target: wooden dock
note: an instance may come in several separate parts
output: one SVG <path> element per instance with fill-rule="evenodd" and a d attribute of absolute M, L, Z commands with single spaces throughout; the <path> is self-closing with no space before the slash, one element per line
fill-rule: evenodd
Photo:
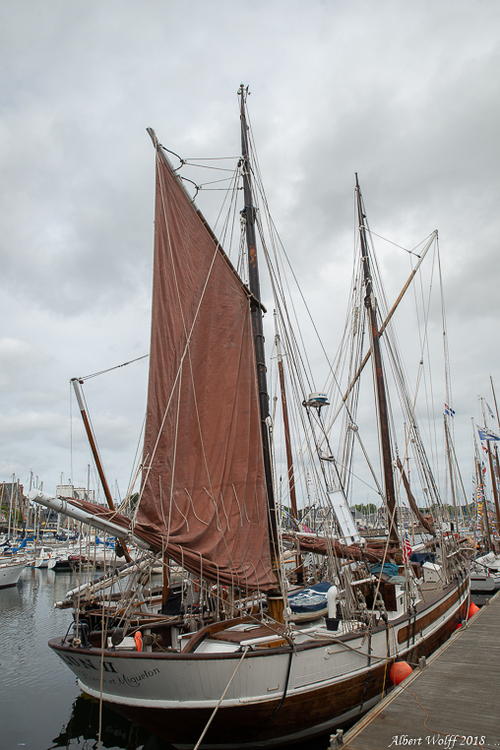
<path fill-rule="evenodd" d="M 418 669 L 343 736 L 342 750 L 385 750 L 389 748 L 438 748 L 442 750 L 459 750 L 463 748 L 500 748 L 500 591 L 461 629 L 427 661 L 427 666 L 422 670 Z M 332 748 L 337 745 L 333 739 Z"/>

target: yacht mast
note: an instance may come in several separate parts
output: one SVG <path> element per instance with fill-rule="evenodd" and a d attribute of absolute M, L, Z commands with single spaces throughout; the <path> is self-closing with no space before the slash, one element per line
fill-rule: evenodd
<path fill-rule="evenodd" d="M 396 526 L 395 509 L 396 505 L 389 424 L 388 408 L 377 321 L 377 303 L 374 293 L 368 251 L 364 208 L 357 173 L 356 174 L 356 192 L 358 220 L 365 291 L 365 305 L 369 321 L 370 337 L 378 412 L 379 431 L 384 479 L 385 500 L 388 511 L 389 535 L 391 544 L 399 546 L 399 539 Z"/>
<path fill-rule="evenodd" d="M 493 457 L 490 442 L 492 440 L 486 439 L 487 450 L 490 473 L 492 491 L 495 508 L 496 520 L 496 526 L 497 534 L 500 533 L 500 510 L 498 492 L 496 476 L 493 463 Z M 482 409 L 484 428 L 486 432 L 488 430 L 485 410 L 485 400 L 481 397 L 481 407 Z M 498 552 L 498 542 L 494 540 L 492 535 L 492 543 L 495 552 Z"/>
<path fill-rule="evenodd" d="M 283 355 L 281 349 L 281 341 L 278 330 L 276 311 L 275 314 L 275 340 L 280 388 L 281 395 L 283 422 L 287 463 L 287 476 L 292 514 L 293 518 L 298 521 L 298 512 L 292 452 L 289 420 L 287 398 L 285 383 L 285 377 L 283 365 Z M 304 577 L 302 558 L 299 552 L 296 556 L 297 583 L 302 585 Z"/>
<path fill-rule="evenodd" d="M 238 94 L 240 98 L 242 169 L 244 200 L 244 208 L 241 213 L 245 220 L 245 229 L 248 258 L 249 288 L 252 296 L 250 299 L 252 327 L 254 339 L 260 412 L 265 475 L 268 501 L 271 555 L 273 568 L 277 573 L 279 565 L 279 554 L 276 512 L 274 494 L 268 420 L 270 415 L 269 406 L 269 398 L 267 386 L 267 370 L 265 362 L 264 336 L 263 329 L 263 308 L 261 302 L 255 227 L 256 210 L 253 202 L 251 180 L 251 171 L 249 155 L 248 130 L 245 105 L 249 89 L 241 84 Z"/>

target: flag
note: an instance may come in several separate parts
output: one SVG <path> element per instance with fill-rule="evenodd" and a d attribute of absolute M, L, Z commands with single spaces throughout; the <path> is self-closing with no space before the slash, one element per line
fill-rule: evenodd
<path fill-rule="evenodd" d="M 491 417 L 494 418 L 495 416 L 491 408 L 487 402 L 485 400 L 485 403 L 487 407 Z"/>
<path fill-rule="evenodd" d="M 403 563 L 406 563 L 409 559 L 410 556 L 412 552 L 412 547 L 409 538 L 408 533 L 405 533 L 402 550 L 402 557 Z"/>
<path fill-rule="evenodd" d="M 487 428 L 486 427 L 482 428 L 477 427 L 480 440 L 491 441 L 500 441 L 500 437 Z"/>
<path fill-rule="evenodd" d="M 454 418 L 456 412 L 447 404 L 446 403 L 444 404 L 445 410 L 445 414 L 453 418 Z"/>

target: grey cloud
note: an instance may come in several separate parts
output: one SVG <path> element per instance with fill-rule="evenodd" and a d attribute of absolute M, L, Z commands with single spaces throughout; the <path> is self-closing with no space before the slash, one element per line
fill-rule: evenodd
<path fill-rule="evenodd" d="M 116 0 L 80 3 L 20 1 L 3 3 L 0 42 L 2 98 L 0 102 L 0 338 L 6 339 L 0 370 L 0 409 L 4 415 L 2 450 L 6 474 L 36 468 L 50 490 L 69 467 L 69 449 L 63 447 L 69 433 L 69 377 L 101 370 L 147 352 L 149 344 L 149 304 L 153 225 L 154 154 L 144 128 L 154 126 L 162 143 L 185 156 L 237 155 L 240 147 L 236 91 L 241 81 L 251 84 L 250 115 L 271 210 L 330 348 L 335 350 L 343 324 L 353 242 L 353 174 L 358 170 L 372 230 L 410 248 L 439 228 L 452 362 L 459 370 L 455 389 L 462 413 L 477 408 L 467 395 L 491 374 L 500 378 L 500 364 L 494 344 L 499 322 L 495 307 L 498 270 L 499 52 L 497 34 L 500 10 L 495 0 L 472 4 L 463 0 L 412 3 L 355 1 L 348 4 L 291 0 L 236 2 L 226 0 L 179 2 Z M 127 482 L 145 400 L 146 365 L 126 378 L 107 376 L 102 385 L 87 386 L 111 477 Z M 407 276 L 406 258 L 377 239 L 391 299 Z M 210 220 L 215 217 L 218 194 L 201 191 L 197 201 Z M 89 455 L 79 442 L 72 462 L 84 474 Z M 460 434 L 462 459 L 469 460 L 469 423 Z"/>

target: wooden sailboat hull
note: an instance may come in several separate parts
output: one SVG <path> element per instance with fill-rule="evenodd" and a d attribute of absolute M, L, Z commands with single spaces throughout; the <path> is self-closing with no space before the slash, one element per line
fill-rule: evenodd
<path fill-rule="evenodd" d="M 218 653 L 165 653 L 123 652 L 93 648 L 74 648 L 60 639 L 50 641 L 50 645 L 77 676 L 82 690 L 97 698 L 101 696 L 109 706 L 181 748 L 194 747 L 233 675 L 233 679 L 204 738 L 204 748 L 271 747 L 320 735 L 354 721 L 371 708 L 390 687 L 389 668 L 394 658 L 403 658 L 415 665 L 420 657 L 429 655 L 450 637 L 460 620 L 466 616 L 470 586 L 468 580 L 449 586 L 436 597 L 420 604 L 411 618 L 403 616 L 392 622 L 389 631 L 383 626 L 374 628 L 370 637 L 354 634 L 297 643 L 294 650 L 287 647 L 249 651 L 242 660 L 242 652 Z"/>

